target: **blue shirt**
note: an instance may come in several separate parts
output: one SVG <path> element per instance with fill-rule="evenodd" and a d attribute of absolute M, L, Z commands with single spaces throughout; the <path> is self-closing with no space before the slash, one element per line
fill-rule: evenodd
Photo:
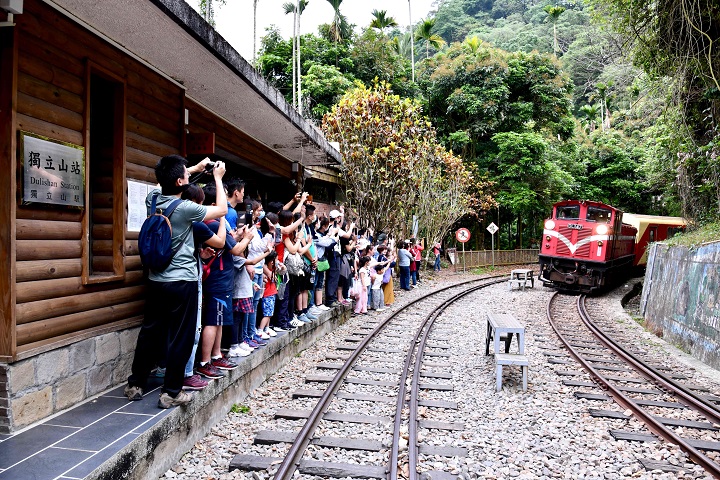
<path fill-rule="evenodd" d="M 216 234 L 203 222 L 195 222 L 192 226 L 193 230 L 193 234 L 195 247 L 197 254 L 197 249 L 205 242 L 211 238 Z"/>
<path fill-rule="evenodd" d="M 233 256 L 230 251 L 237 243 L 231 235 L 227 233 L 225 244 L 221 254 L 211 263 L 209 276 L 205 280 L 203 286 L 203 291 L 207 294 L 226 295 L 233 290 L 234 284 L 234 269 Z M 219 223 L 218 221 L 213 221 L 206 226 L 215 234 L 217 234 Z"/>
<path fill-rule="evenodd" d="M 225 217 L 229 225 L 231 230 L 236 230 L 237 228 L 237 224 L 238 216 L 237 212 L 234 207 L 231 206 L 229 202 L 228 203 L 228 211 Z"/>

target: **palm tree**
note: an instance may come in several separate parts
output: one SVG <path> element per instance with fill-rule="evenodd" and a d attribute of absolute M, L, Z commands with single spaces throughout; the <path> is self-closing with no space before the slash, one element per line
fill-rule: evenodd
<path fill-rule="evenodd" d="M 395 52 L 398 55 L 404 58 L 408 57 L 412 54 L 410 48 L 412 41 L 411 37 L 409 33 L 406 33 L 393 38 L 391 39 L 392 46 Z"/>
<path fill-rule="evenodd" d="M 555 6 L 547 5 L 544 9 L 553 25 L 554 42 L 553 45 L 554 53 L 557 57 L 558 45 L 557 34 L 556 29 L 556 25 L 560 15 L 565 12 L 566 8 L 561 6 Z"/>
<path fill-rule="evenodd" d="M 371 12 L 374 18 L 370 24 L 370 28 L 374 28 L 380 30 L 381 34 L 385 34 L 385 29 L 389 27 L 393 27 L 398 25 L 397 21 L 392 17 L 387 17 L 387 10 L 380 10 L 380 12 L 376 9 Z"/>
<path fill-rule="evenodd" d="M 480 40 L 477 36 L 473 36 L 473 37 L 466 38 L 464 42 L 463 41 L 463 45 L 467 46 L 472 54 L 476 54 L 482 44 L 482 40 Z"/>
<path fill-rule="evenodd" d="M 579 108 L 579 112 L 585 115 L 587 121 L 589 132 L 593 132 L 595 128 L 595 124 L 599 111 L 599 104 L 593 105 L 585 105 Z"/>
<path fill-rule="evenodd" d="M 608 109 L 607 104 L 608 89 L 612 86 L 612 82 L 602 83 L 604 82 L 598 82 L 595 86 L 596 90 L 596 94 L 591 96 L 599 99 L 600 112 L 601 120 L 601 130 L 604 131 L 607 129 L 610 129 L 610 113 Z"/>
<path fill-rule="evenodd" d="M 300 77 L 301 79 L 300 58 L 300 18 L 310 0 L 299 0 L 297 3 L 287 2 L 283 4 L 283 11 L 287 14 L 293 13 L 294 17 L 293 26 L 293 39 L 292 62 L 292 87 L 293 107 L 301 111 L 300 98 L 301 94 Z M 299 14 L 295 13 L 299 10 Z"/>
<path fill-rule="evenodd" d="M 336 67 L 338 66 L 337 45 L 338 41 L 346 39 L 350 37 L 352 33 L 352 29 L 346 17 L 340 13 L 340 6 L 343 0 L 327 0 L 331 5 L 334 11 L 334 15 L 332 23 L 330 24 L 329 33 L 335 44 L 336 58 Z"/>
<path fill-rule="evenodd" d="M 429 59 L 429 48 L 431 45 L 437 50 L 446 42 L 438 35 L 433 33 L 434 23 L 435 25 L 435 19 L 426 19 L 419 24 L 415 32 L 415 40 L 421 40 L 425 41 L 426 51 L 426 59 Z"/>
<path fill-rule="evenodd" d="M 253 0 L 253 59 L 252 63 L 255 68 L 256 66 L 257 41 L 257 6 L 258 0 Z"/>
<path fill-rule="evenodd" d="M 334 15 L 332 23 L 330 25 L 330 33 L 335 43 L 349 37 L 349 33 L 350 27 L 346 17 L 340 13 L 340 6 L 343 0 L 327 0 L 331 5 L 334 11 Z"/>

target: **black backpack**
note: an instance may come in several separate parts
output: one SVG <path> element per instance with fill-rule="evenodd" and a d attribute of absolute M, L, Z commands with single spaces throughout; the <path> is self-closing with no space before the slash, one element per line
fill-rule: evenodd
<path fill-rule="evenodd" d="M 169 219 L 170 217 L 182 200 L 178 199 L 174 201 L 163 211 L 155 207 L 159 193 L 155 193 L 152 199 L 151 208 L 152 214 L 147 217 L 142 226 L 139 234 L 138 241 L 139 252 L 143 266 L 148 269 L 153 271 L 160 272 L 164 271 L 170 264 L 174 256 L 181 247 L 183 243 L 182 241 L 176 249 L 172 249 L 172 227 Z"/>

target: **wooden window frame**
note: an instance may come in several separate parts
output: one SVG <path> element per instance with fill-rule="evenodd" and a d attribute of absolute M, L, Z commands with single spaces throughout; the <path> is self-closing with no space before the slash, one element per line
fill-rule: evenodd
<path fill-rule="evenodd" d="M 85 176 L 85 207 L 82 222 L 83 239 L 82 248 L 82 282 L 85 285 L 125 280 L 125 270 L 126 212 L 127 211 L 125 194 L 126 172 L 126 99 L 127 83 L 125 79 L 97 64 L 88 59 L 86 63 L 85 82 L 84 138 L 86 155 Z M 115 94 L 114 123 L 115 127 L 113 143 L 122 147 L 113 150 L 113 242 L 112 246 L 113 266 L 113 275 L 93 275 L 91 265 L 92 252 L 91 247 L 91 213 L 90 176 L 92 155 L 90 147 L 90 123 L 91 79 L 94 74 L 121 86 Z"/>

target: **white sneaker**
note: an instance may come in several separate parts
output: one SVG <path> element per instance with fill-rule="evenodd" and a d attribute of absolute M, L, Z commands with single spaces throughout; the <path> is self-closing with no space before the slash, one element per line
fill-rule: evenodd
<path fill-rule="evenodd" d="M 268 327 L 266 327 L 265 332 L 269 337 L 273 337 L 277 336 L 277 334 L 272 328 Z"/>
<path fill-rule="evenodd" d="M 375 310 L 377 311 L 375 312 L 381 312 L 385 311 L 385 308 L 380 308 Z"/>
<path fill-rule="evenodd" d="M 315 316 L 316 316 L 322 313 L 322 310 L 315 306 L 313 306 L 307 311 L 310 313 Z"/>
<path fill-rule="evenodd" d="M 244 357 L 250 355 L 250 352 L 241 348 L 240 346 L 232 346 L 228 353 L 228 357 Z"/>
<path fill-rule="evenodd" d="M 323 311 L 327 311 L 331 310 L 331 308 L 323 304 L 324 305 L 320 305 L 318 308 Z"/>
<path fill-rule="evenodd" d="M 239 344 L 238 348 L 244 351 L 250 352 L 254 351 L 254 349 L 245 343 L 243 342 Z"/>
<path fill-rule="evenodd" d="M 270 335 L 264 331 L 263 330 L 260 334 L 260 338 L 264 340 L 268 340 L 270 337 Z"/>
<path fill-rule="evenodd" d="M 291 319 L 290 325 L 294 327 L 298 327 L 304 324 L 304 322 L 302 322 L 296 318 L 295 317 L 292 321 Z"/>
<path fill-rule="evenodd" d="M 298 320 L 298 316 L 295 314 L 293 314 L 292 320 L 296 321 Z M 291 322 L 292 324 L 292 321 Z"/>

